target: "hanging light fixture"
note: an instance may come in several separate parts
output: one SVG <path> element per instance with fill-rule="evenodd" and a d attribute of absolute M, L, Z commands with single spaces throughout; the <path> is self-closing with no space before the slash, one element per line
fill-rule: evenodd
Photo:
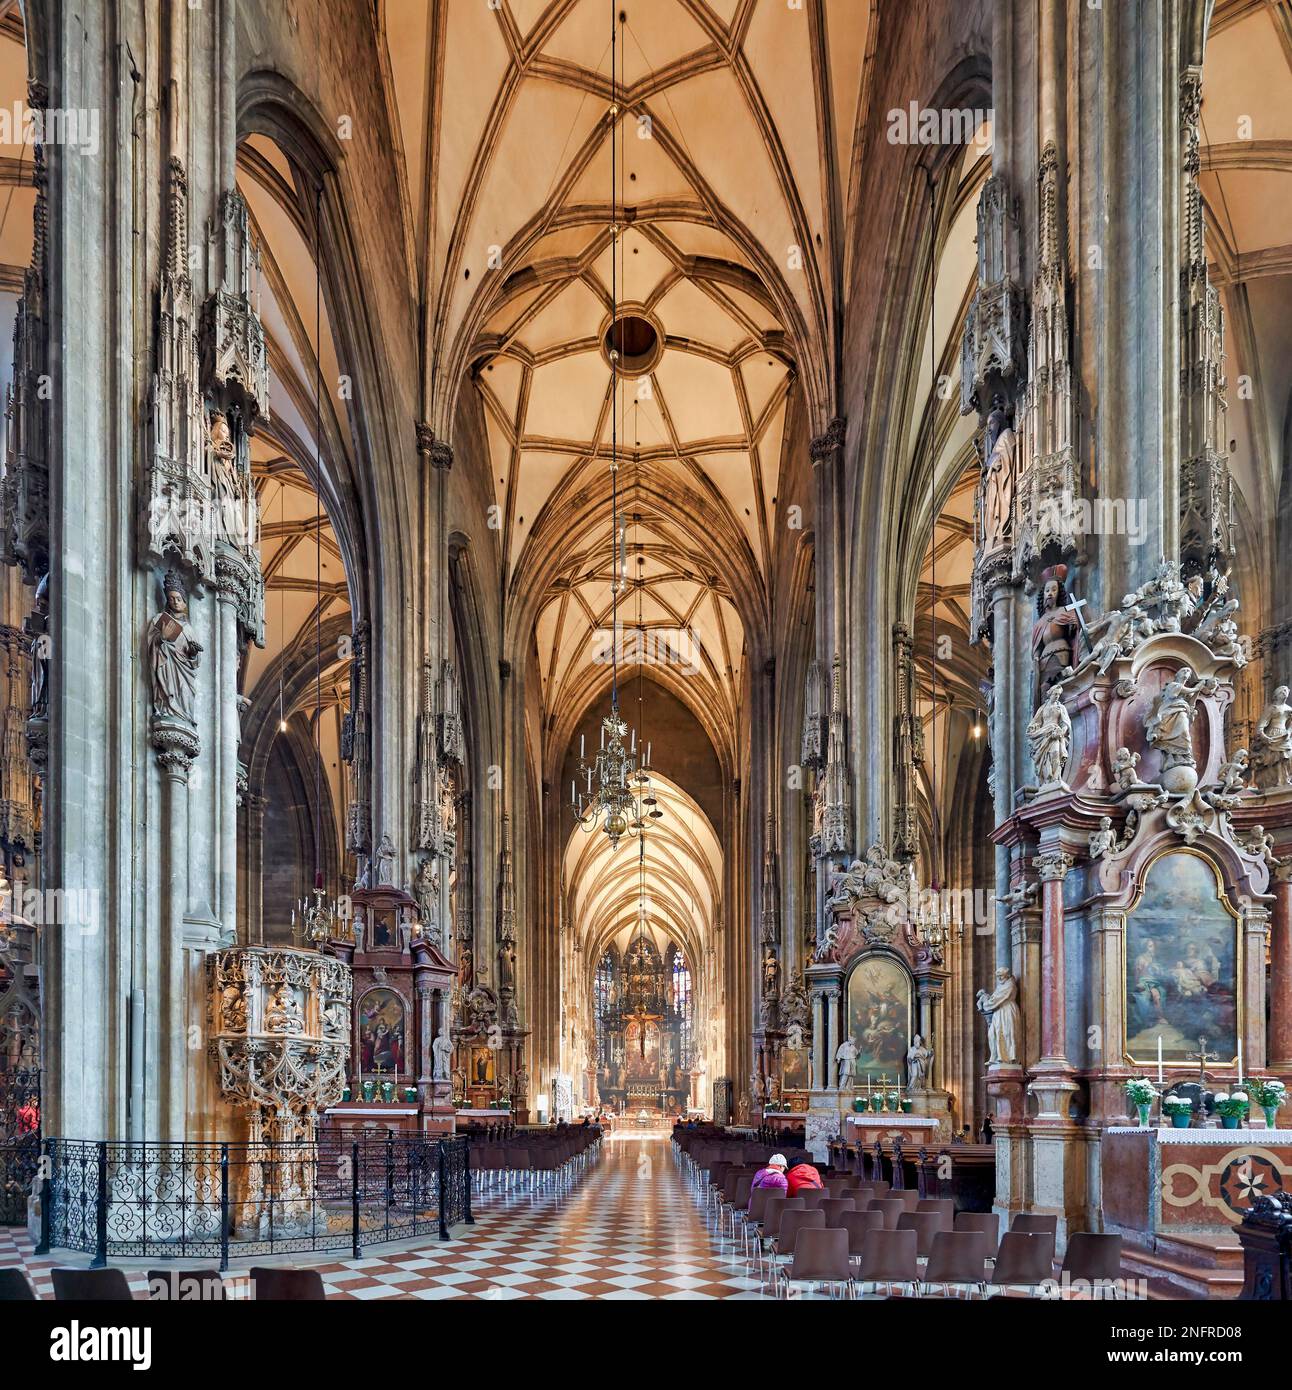
<path fill-rule="evenodd" d="M 610 224 L 612 284 L 612 305 L 608 355 L 611 369 L 611 452 L 612 512 L 611 543 L 612 577 L 612 629 L 611 636 L 612 690 L 611 711 L 602 719 L 600 747 L 591 764 L 584 758 L 584 743 L 581 735 L 579 770 L 586 784 L 581 792 L 575 779 L 571 786 L 571 806 L 580 825 L 587 833 L 602 828 L 613 848 L 625 834 L 639 833 L 642 824 L 636 730 L 631 730 L 620 713 L 618 671 L 620 649 L 619 596 L 624 584 L 624 538 L 618 515 L 618 373 L 621 342 L 618 319 L 618 287 L 617 276 L 619 237 L 617 186 L 618 169 L 616 137 L 619 118 L 616 14 L 611 4 L 611 100 L 608 112 L 611 153 L 612 194 Z"/>

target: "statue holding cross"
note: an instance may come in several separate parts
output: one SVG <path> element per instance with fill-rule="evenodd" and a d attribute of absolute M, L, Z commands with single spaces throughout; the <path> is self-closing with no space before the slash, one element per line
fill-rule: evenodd
<path fill-rule="evenodd" d="M 1051 687 L 1064 677 L 1074 664 L 1077 633 L 1085 628 L 1079 605 L 1071 604 L 1065 586 L 1067 566 L 1056 565 L 1042 573 L 1042 589 L 1038 599 L 1038 615 L 1032 627 L 1031 648 L 1037 671 L 1037 702 L 1042 701 Z"/>

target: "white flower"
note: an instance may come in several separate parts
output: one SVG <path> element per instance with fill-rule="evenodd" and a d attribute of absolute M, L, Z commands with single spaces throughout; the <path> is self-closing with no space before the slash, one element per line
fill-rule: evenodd
<path fill-rule="evenodd" d="M 1229 1093 L 1219 1092 L 1213 1098 L 1213 1103 L 1219 1103 L 1230 1099 Z"/>
<path fill-rule="evenodd" d="M 1246 1102 L 1250 1099 L 1248 1095 L 1245 1091 L 1236 1091 L 1232 1093 L 1232 1099 L 1236 1101 Z"/>

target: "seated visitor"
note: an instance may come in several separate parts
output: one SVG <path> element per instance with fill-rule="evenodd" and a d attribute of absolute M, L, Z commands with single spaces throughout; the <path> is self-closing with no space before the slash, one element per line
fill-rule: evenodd
<path fill-rule="evenodd" d="M 787 1162 L 784 1156 L 778 1153 L 770 1157 L 767 1164 L 757 1172 L 752 1183 L 752 1188 L 756 1189 L 765 1187 L 786 1190 L 788 1186 L 786 1175 Z"/>
<path fill-rule="evenodd" d="M 800 1162 L 788 1170 L 786 1176 L 788 1197 L 794 1197 L 800 1190 L 821 1190 L 823 1183 L 820 1174 L 816 1167 L 807 1162 Z"/>

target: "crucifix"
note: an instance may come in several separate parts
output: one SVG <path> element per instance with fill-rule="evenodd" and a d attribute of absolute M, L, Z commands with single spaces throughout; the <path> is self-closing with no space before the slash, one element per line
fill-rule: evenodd
<path fill-rule="evenodd" d="M 1089 630 L 1081 610 L 1088 604 L 1086 599 L 1078 599 L 1073 595 L 1065 606 L 1066 610 L 1071 612 L 1076 616 L 1088 648 L 1093 648 Z"/>
<path fill-rule="evenodd" d="M 1219 1060 L 1219 1054 L 1212 1054 L 1207 1051 L 1206 1038 L 1200 1036 L 1198 1040 L 1199 1044 L 1197 1052 L 1187 1054 L 1187 1060 L 1196 1060 L 1199 1064 L 1199 1085 L 1205 1091 L 1206 1073 L 1205 1067 L 1209 1061 Z"/>

